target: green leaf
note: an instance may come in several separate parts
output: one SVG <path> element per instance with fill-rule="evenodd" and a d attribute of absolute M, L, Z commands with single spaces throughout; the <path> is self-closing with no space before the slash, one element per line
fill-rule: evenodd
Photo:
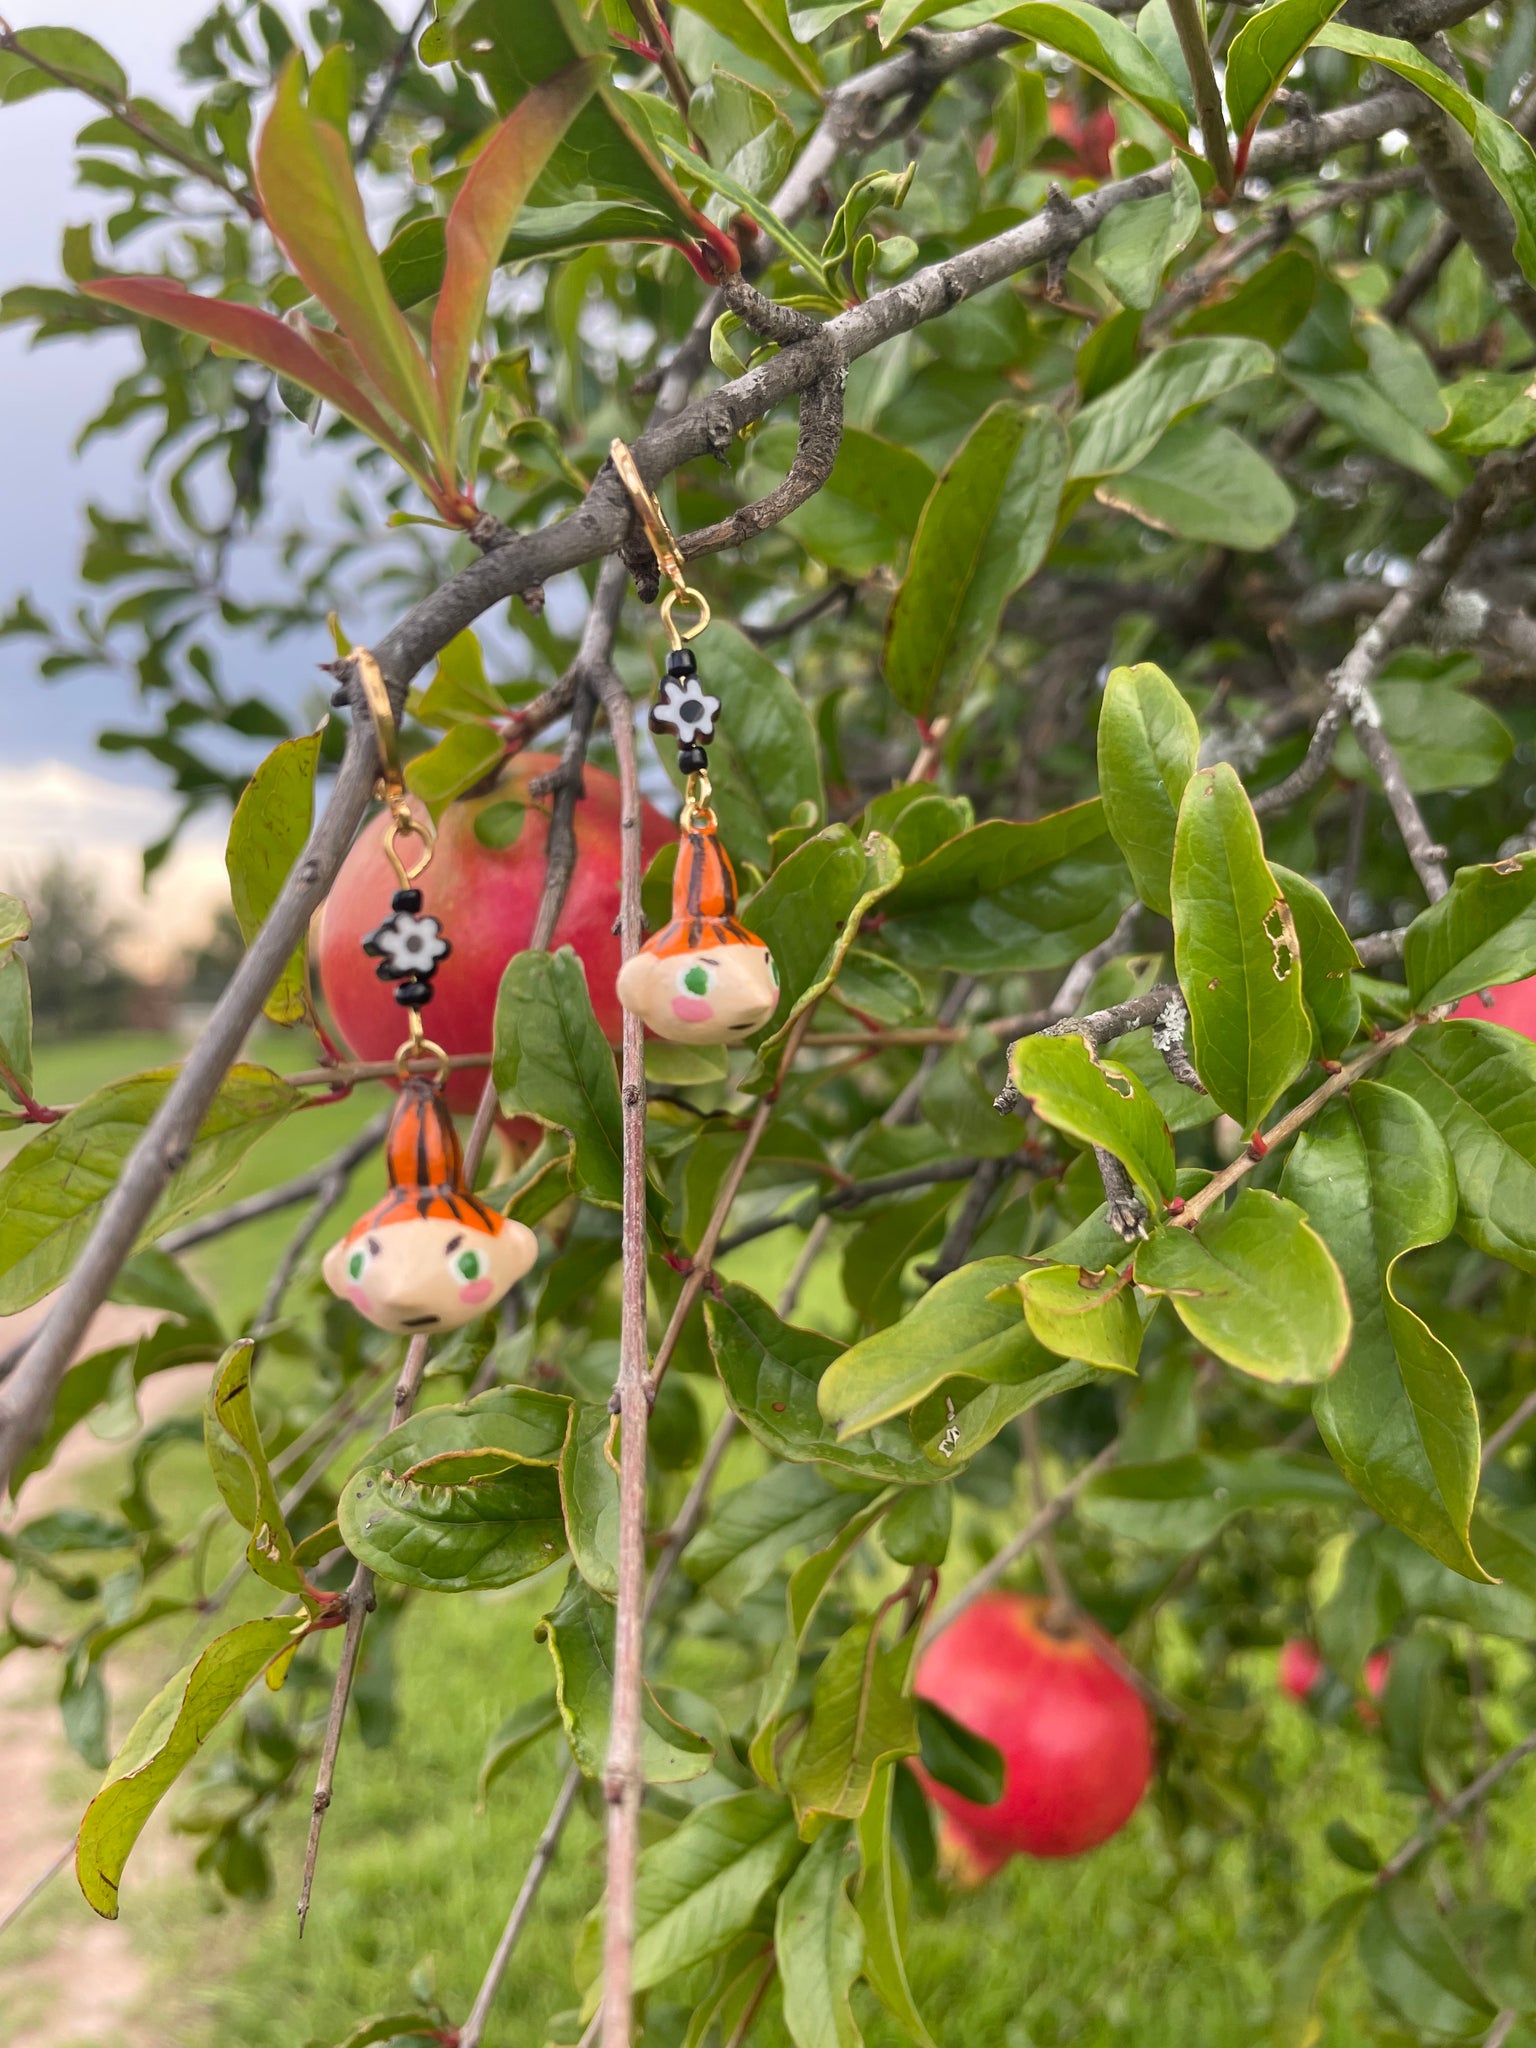
<path fill-rule="evenodd" d="M 312 118 L 301 101 L 302 60 L 295 54 L 286 64 L 256 150 L 255 175 L 263 210 L 291 265 L 311 292 L 333 315 L 365 375 L 387 405 L 435 453 L 444 482 L 451 480 L 452 457 L 441 425 L 430 372 L 412 331 L 392 299 L 369 234 L 367 218 L 352 170 L 347 143 L 328 123 Z"/>
<path fill-rule="evenodd" d="M 819 99 L 823 88 L 817 55 L 796 38 L 788 17 L 786 0 L 683 0 L 683 4 L 743 52 L 789 83 Z"/>
<path fill-rule="evenodd" d="M 861 1853 L 861 1874 L 854 1900 L 865 1934 L 864 1974 L 878 1997 L 919 2048 L 933 2048 L 933 2043 L 909 1989 L 904 1958 L 904 1874 L 892 1852 L 891 1821 L 897 1771 L 902 1767 L 894 1762 L 877 1772 L 869 1798 L 856 1826 Z"/>
<path fill-rule="evenodd" d="M 540 82 L 491 133 L 477 153 L 449 211 L 445 226 L 445 272 L 432 322 L 431 355 L 443 447 L 453 446 L 473 348 L 483 323 L 491 279 L 502 257 L 503 246 L 533 185 L 577 112 L 593 94 L 603 67 L 590 56 Z M 389 292 L 381 270 L 378 278 L 386 298 Z M 350 323 L 338 312 L 343 327 L 350 333 Z"/>
<path fill-rule="evenodd" d="M 1123 854 L 1143 903 L 1163 916 L 1171 913 L 1170 879 L 1179 806 L 1185 786 L 1196 769 L 1199 747 L 1199 724 L 1185 699 L 1163 672 L 1151 663 L 1113 669 L 1106 684 L 1099 717 L 1097 745 L 1098 771 L 1105 819 Z"/>
<path fill-rule="evenodd" d="M 906 1689 L 916 1642 L 915 1631 L 889 1650 L 880 1644 L 878 1618 L 857 1622 L 843 1634 L 826 1655 L 812 1689 L 810 1720 L 786 1782 L 803 1832 L 810 1814 L 828 1814 L 855 1820 L 867 1805 L 876 1772 L 884 1764 L 917 1751 L 918 1737 L 915 1703 Z"/>
<path fill-rule="evenodd" d="M 800 805 L 810 804 L 815 821 L 825 816 L 826 803 L 814 730 L 804 702 L 784 672 L 731 624 L 721 621 L 711 627 L 704 659 L 705 686 L 722 701 L 713 758 L 717 780 L 713 801 L 733 857 L 767 872 L 772 863 L 771 834 L 795 822 Z"/>
<path fill-rule="evenodd" d="M 1006 601 L 1042 563 L 1053 536 L 1065 469 L 1065 438 L 1054 412 L 1002 400 L 983 415 L 935 484 L 914 537 L 907 570 L 888 615 L 881 667 L 897 702 L 920 720 L 953 708 L 969 689 L 998 632 Z"/>
<path fill-rule="evenodd" d="M 1319 2037 L 1319 2025 L 1314 2012 L 1323 1989 L 1343 1958 L 1345 1951 L 1374 1895 L 1373 1887 L 1361 1887 L 1340 1896 L 1289 1945 L 1277 1969 L 1269 2048 L 1312 2048 Z"/>
<path fill-rule="evenodd" d="M 1317 292 L 1318 267 L 1311 253 L 1298 247 L 1283 250 L 1224 296 L 1209 299 L 1183 320 L 1179 332 L 1186 335 L 1239 335 L 1259 339 L 1276 348 L 1283 346 L 1305 321 Z"/>
<path fill-rule="evenodd" d="M 1177 975 L 1190 1012 L 1192 1061 L 1214 1101 L 1248 1133 L 1254 1131 L 1282 1092 L 1306 1066 L 1311 1042 L 1292 914 L 1264 858 L 1260 829 L 1234 768 L 1224 763 L 1193 775 L 1181 802 L 1172 874 L 1172 907 Z"/>
<path fill-rule="evenodd" d="M 1467 467 L 1435 443 L 1389 398 L 1371 374 L 1353 369 L 1323 376 L 1286 363 L 1286 376 L 1328 418 L 1362 443 L 1403 468 L 1423 477 L 1445 496 L 1454 499 L 1467 484 Z"/>
<path fill-rule="evenodd" d="M 1129 512 L 1146 524 L 1180 537 L 1243 550 L 1262 550 L 1276 545 L 1296 518 L 1296 502 L 1273 464 L 1232 429 L 1202 416 L 1176 423 L 1135 467 L 1095 488 L 1099 501 Z"/>
<path fill-rule="evenodd" d="M 817 1390 L 820 1412 L 842 1443 L 907 1410 L 950 1377 L 963 1376 L 988 1382 L 1016 1384 L 1050 1372 L 1058 1362 L 1035 1341 L 1024 1320 L 1020 1301 L 993 1299 L 998 1289 L 1013 1287 L 1022 1269 L 1021 1260 L 996 1256 L 971 1263 L 940 1280 L 900 1322 L 849 1348 L 824 1370 Z"/>
<path fill-rule="evenodd" d="M 1314 1399 L 1315 1419 L 1333 1457 L 1370 1505 L 1452 1568 L 1474 1579 L 1487 1579 L 1470 1546 L 1469 1527 L 1479 1474 L 1480 1438 L 1476 1400 L 1456 1357 L 1397 1296 L 1396 1267 L 1409 1250 L 1446 1238 L 1456 1222 L 1456 1182 L 1449 1153 L 1427 1110 L 1397 1088 L 1364 1079 L 1330 1103 L 1301 1136 L 1286 1165 L 1282 1186 L 1321 1234 L 1344 1275 L 1354 1328 L 1345 1363 Z"/>
<path fill-rule="evenodd" d="M 882 907 L 881 939 L 907 967 L 980 974 L 1041 969 L 1068 964 L 1111 932 L 1130 897 L 1130 883 L 1118 851 L 1106 829 L 1103 805 L 1096 799 L 1024 824 L 995 818 L 955 837 L 908 869 Z"/>
<path fill-rule="evenodd" d="M 1468 1018 L 1420 1028 L 1389 1060 L 1380 1078 L 1411 1095 L 1429 1114 L 1450 1149 L 1459 1192 L 1458 1231 L 1478 1249 L 1529 1272 L 1536 1272 L 1536 1044 L 1501 1027 Z"/>
<path fill-rule="evenodd" d="M 1084 1038 L 1074 1033 L 1055 1035 L 1036 1033 L 1016 1041 L 1010 1053 L 1010 1070 L 1016 1086 L 1042 1119 L 1085 1145 L 1101 1145 L 1122 1162 L 1155 1211 L 1173 1194 L 1175 1165 L 1172 1139 L 1160 1111 L 1144 1087 L 1128 1070 L 1100 1057 Z"/>
<path fill-rule="evenodd" d="M 1351 976 L 1360 965 L 1356 949 L 1324 893 L 1307 878 L 1271 862 L 1270 867 L 1292 913 L 1301 957 L 1303 1000 L 1315 1026 L 1322 1053 L 1335 1058 L 1354 1040 L 1360 1026 L 1361 1004 Z"/>
<path fill-rule="evenodd" d="M 1485 704 L 1446 682 L 1388 677 L 1372 688 L 1382 728 L 1396 753 L 1406 781 L 1416 793 L 1477 788 L 1496 782 L 1513 752 L 1514 740 L 1509 728 Z M 1340 773 L 1379 788 L 1378 779 L 1350 730 L 1341 736 L 1334 763 Z"/>
<path fill-rule="evenodd" d="M 861 2048 L 862 2037 L 853 2017 L 849 1994 L 864 1962 L 863 1927 L 846 1890 L 859 1868 L 853 1829 L 837 1824 L 822 1831 L 780 1894 L 776 1911 L 774 1950 L 783 1991 L 784 2022 L 795 2048 Z"/>
<path fill-rule="evenodd" d="M 106 93 L 119 98 L 127 94 L 128 80 L 121 66 L 102 45 L 76 28 L 31 26 L 21 32 L 18 49 L 0 52 L 0 105 L 15 104 L 41 93 L 72 88 Z M 57 77 L 41 70 L 27 61 L 29 53 L 48 65 Z"/>
<path fill-rule="evenodd" d="M 1050 1265 L 1026 1271 L 1017 1281 L 1030 1330 L 1049 1351 L 1109 1370 L 1134 1372 L 1140 1352 L 1143 1324 L 1129 1280 L 1113 1272 L 1091 1273 L 1076 1265 Z"/>
<path fill-rule="evenodd" d="M 109 1767 L 105 1781 L 84 1812 L 76 1847 L 76 1874 L 87 1901 L 102 1918 L 115 1919 L 118 1913 L 119 1881 L 132 1848 L 155 1807 L 254 1679 L 290 1646 L 298 1623 L 291 1616 L 246 1621 L 216 1638 L 193 1663 L 171 1679 L 144 1709 Z"/>
<path fill-rule="evenodd" d="M 0 1069 L 0 1084 L 19 1101 L 12 1083 L 30 1093 L 32 1088 L 33 1019 L 29 975 L 24 961 L 9 948 L 0 948 Z"/>
<path fill-rule="evenodd" d="M 270 1471 L 251 1399 L 250 1382 L 255 1346 L 248 1338 L 231 1345 L 220 1360 L 204 1404 L 204 1439 L 216 1484 L 230 1514 L 251 1536 L 245 1555 L 253 1573 L 268 1583 L 290 1593 L 304 1585 L 303 1575 L 293 1563 L 293 1545 Z"/>
<path fill-rule="evenodd" d="M 903 1313 L 906 1297 L 905 1275 L 908 1264 L 920 1253 L 936 1246 L 942 1235 L 944 1219 L 955 1198 L 954 1183 L 940 1183 L 885 1204 L 857 1228 L 844 1247 L 841 1265 L 842 1290 L 864 1328 L 879 1330 L 896 1323 Z"/>
<path fill-rule="evenodd" d="M 482 781 L 494 771 L 506 753 L 506 741 L 490 724 L 465 721 L 453 725 L 436 745 L 413 758 L 406 766 L 404 778 L 408 789 L 425 804 L 435 823 L 452 800 Z"/>
<path fill-rule="evenodd" d="M 1115 207 L 1100 224 L 1091 243 L 1092 259 L 1101 276 L 1123 306 L 1145 311 L 1154 303 L 1166 265 L 1188 245 L 1199 228 L 1201 213 L 1200 191 L 1182 156 L 1173 158 L 1170 191 Z"/>
<path fill-rule="evenodd" d="M 941 1567 L 947 1555 L 953 1524 L 954 1494 L 950 1487 L 922 1485 L 905 1489 L 885 1518 L 881 1532 L 882 1547 L 895 1563 Z"/>
<path fill-rule="evenodd" d="M 994 1805 L 1002 1798 L 1006 1778 L 1002 1753 L 989 1741 L 970 1730 L 931 1700 L 919 1698 L 917 1708 L 922 1765 L 930 1777 L 977 1805 Z"/>
<path fill-rule="evenodd" d="M 340 1533 L 350 1552 L 382 1577 L 430 1591 L 484 1590 L 509 1585 L 536 1574 L 564 1554 L 566 1542 L 556 1470 L 568 1429 L 568 1403 L 559 1397 L 516 1387 L 494 1390 L 465 1405 L 428 1410 L 392 1431 L 373 1447 L 343 1486 L 337 1510 Z"/>
<path fill-rule="evenodd" d="M 0 955 L 9 958 L 12 947 L 27 936 L 31 928 L 31 918 L 26 904 L 19 898 L 0 892 Z"/>
<path fill-rule="evenodd" d="M 780 978 L 780 1001 L 758 1042 L 767 1047 L 782 1039 L 790 1024 L 832 981 L 868 910 L 890 892 L 902 870 L 894 845 L 878 833 L 870 833 L 862 845 L 847 826 L 834 823 L 794 850 L 773 872 L 744 909 L 745 918 L 770 949 Z"/>
<path fill-rule="evenodd" d="M 1403 957 L 1409 993 L 1416 1012 L 1452 1002 L 1486 987 L 1522 980 L 1536 971 L 1536 853 L 1528 852 L 1506 860 L 1458 869 L 1448 894 L 1414 918 L 1406 934 Z"/>
<path fill-rule="evenodd" d="M 139 317 L 159 321 L 210 340 L 218 350 L 262 363 L 278 375 L 327 401 L 394 457 L 429 495 L 434 485 L 417 444 L 396 430 L 359 382 L 360 373 L 342 337 L 303 324 L 297 327 L 262 309 L 196 295 L 172 279 L 147 276 L 89 278 L 78 289 L 92 298 L 121 307 Z"/>
<path fill-rule="evenodd" d="M 690 96 L 689 121 L 712 161 L 752 194 L 765 197 L 777 189 L 793 155 L 795 144 L 794 128 L 772 94 L 717 65 Z"/>
<path fill-rule="evenodd" d="M 1536 282 L 1536 153 L 1523 135 L 1484 104 L 1473 98 L 1409 42 L 1360 30 L 1334 22 L 1317 37 L 1318 45 L 1363 58 L 1403 77 L 1451 115 L 1469 135 L 1474 154 L 1510 212 L 1515 228 L 1515 255 L 1526 278 Z"/>
<path fill-rule="evenodd" d="M 847 1480 L 840 1486 L 814 1465 L 775 1464 L 764 1476 L 726 1495 L 684 1552 L 683 1563 L 690 1579 L 730 1612 L 770 1578 L 790 1552 L 802 1546 L 818 1547 L 867 1503 L 868 1491 Z"/>
<path fill-rule="evenodd" d="M 1078 1513 L 1091 1524 L 1140 1549 L 1187 1554 L 1207 1547 L 1229 1520 L 1247 1510 L 1302 1506 L 1348 1508 L 1355 1496 L 1337 1470 L 1323 1460 L 1256 1451 L 1229 1458 L 1189 1455 L 1152 1462 L 1119 1465 L 1090 1483 L 1078 1500 Z"/>
<path fill-rule="evenodd" d="M 0 1314 L 14 1313 L 47 1293 L 72 1267 L 135 1144 L 139 1141 L 177 1076 L 170 1067 L 134 1076 L 99 1089 L 16 1151 L 0 1172 Z M 175 1225 L 226 1183 L 252 1145 L 305 1099 L 278 1076 L 260 1067 L 243 1063 L 230 1068 L 190 1147 L 186 1162 L 171 1178 L 137 1241 L 144 1245 Z"/>
<path fill-rule="evenodd" d="M 1130 100 L 1179 141 L 1186 139 L 1188 128 L 1175 84 L 1153 54 L 1122 21 L 1083 0 L 1029 0 L 1029 4 L 989 6 L 972 20 L 990 18 L 1022 35 L 1060 51 Z M 911 28 L 954 5 L 954 0 L 884 0 L 879 25 L 881 39 L 886 45 Z"/>
<path fill-rule="evenodd" d="M 1496 2016 L 1495 2006 L 1470 1974 L 1439 1911 L 1411 1879 L 1376 1889 L 1361 1918 L 1357 1952 L 1360 1963 L 1375 1990 L 1413 2029 L 1434 2038 L 1464 2040 L 1483 2035 Z"/>
<path fill-rule="evenodd" d="M 588 1200 L 616 1209 L 622 1203 L 622 1113 L 613 1054 L 594 1017 L 583 963 L 570 946 L 562 946 L 555 954 L 526 952 L 514 955 L 503 976 L 497 998 L 492 1073 L 505 1116 L 527 1115 L 571 1135 L 576 1178 Z"/>
<path fill-rule="evenodd" d="M 552 1690 L 517 1707 L 497 1729 L 488 1742 L 481 1762 L 477 1788 L 477 1806 L 483 1810 L 491 1787 L 515 1762 L 535 1745 L 562 1725 L 556 1693 Z"/>
<path fill-rule="evenodd" d="M 1449 408 L 1450 418 L 1438 437 L 1443 443 L 1467 455 L 1481 455 L 1502 448 L 1520 446 L 1536 433 L 1536 399 L 1529 374 L 1490 372 L 1466 377 L 1440 390 Z"/>
<path fill-rule="evenodd" d="M 1070 476 L 1075 479 L 1118 475 L 1135 467 L 1150 455 L 1169 427 L 1197 407 L 1245 383 L 1269 374 L 1275 365 L 1270 349 L 1260 342 L 1239 336 L 1175 341 L 1144 360 L 1132 373 L 1081 409 L 1072 423 Z"/>
<path fill-rule="evenodd" d="M 1211 1213 L 1194 1229 L 1162 1227 L 1136 1249 L 1134 1279 L 1149 1293 L 1167 1296 L 1195 1340 L 1245 1373 L 1275 1383 L 1313 1383 L 1328 1379 L 1343 1357 L 1352 1331 L 1349 1301 L 1337 1265 L 1298 1207 L 1269 1193 L 1249 1188 L 1241 1191 L 1229 1208 Z"/>
<path fill-rule="evenodd" d="M 831 1465 L 869 1479 L 907 1484 L 927 1482 L 937 1476 L 914 1445 L 904 1423 L 879 1424 L 858 1440 L 844 1445 L 821 1416 L 816 1400 L 820 1380 L 843 1348 L 833 1340 L 783 1322 L 765 1302 L 747 1288 L 725 1280 L 716 1299 L 706 1295 L 704 1312 L 712 1353 L 731 1408 L 755 1438 L 778 1458 Z"/>
<path fill-rule="evenodd" d="M 606 1766 L 610 1739 L 616 1620 L 614 1608 L 574 1572 L 569 1576 L 558 1606 L 538 1624 L 534 1635 L 547 1646 L 554 1664 L 559 1707 L 574 1761 L 588 1778 L 600 1778 Z M 709 1742 L 665 1713 L 647 1683 L 642 1704 L 642 1769 L 646 1784 L 673 1784 L 694 1780 L 709 1770 L 715 1752 Z"/>
<path fill-rule="evenodd" d="M 316 771 L 325 728 L 281 742 L 257 769 L 234 811 L 225 857 L 234 911 L 247 946 L 254 940 L 307 839 L 311 825 Z M 284 1025 L 302 1021 L 308 1010 L 307 941 L 301 940 L 263 1007 L 267 1018 Z"/>
<path fill-rule="evenodd" d="M 1226 59 L 1225 96 L 1233 129 L 1239 139 L 1239 165 L 1245 161 L 1247 145 L 1273 95 L 1322 28 L 1338 10 L 1342 0 L 1277 0 L 1249 15 L 1233 39 Z"/>
<path fill-rule="evenodd" d="M 724 1948 L 754 1923 L 760 1905 L 800 1859 L 801 1849 L 788 1803 L 777 1794 L 757 1789 L 709 1803 L 691 1812 L 674 1832 L 645 1850 L 639 1860 L 635 1899 L 634 1989 L 644 1990 Z"/>
<path fill-rule="evenodd" d="M 576 1567 L 587 1584 L 600 1594 L 613 1598 L 618 1592 L 619 1513 L 618 1472 L 610 1449 L 617 1430 L 617 1419 L 605 1405 L 573 1401 L 570 1412 L 570 1430 L 559 1463 L 560 1487 L 567 1537 Z"/>

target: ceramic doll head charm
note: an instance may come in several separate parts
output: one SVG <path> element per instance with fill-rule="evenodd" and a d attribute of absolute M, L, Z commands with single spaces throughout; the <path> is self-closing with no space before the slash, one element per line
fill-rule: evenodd
<path fill-rule="evenodd" d="M 639 1017 L 661 1038 L 683 1044 L 738 1044 L 772 1017 L 779 1000 L 779 975 L 766 945 L 735 918 L 736 880 L 710 811 L 688 811 L 673 883 L 672 918 L 621 968 L 616 987 L 623 1008 Z"/>
<path fill-rule="evenodd" d="M 422 1333 L 459 1328 L 495 1305 L 535 1262 L 538 1244 L 531 1229 L 485 1206 L 462 1182 L 462 1158 L 456 1131 L 438 1088 L 430 1081 L 414 1075 L 405 1079 L 385 1144 L 391 1189 L 324 1257 L 322 1272 L 330 1289 L 378 1327 L 397 1333 Z"/>

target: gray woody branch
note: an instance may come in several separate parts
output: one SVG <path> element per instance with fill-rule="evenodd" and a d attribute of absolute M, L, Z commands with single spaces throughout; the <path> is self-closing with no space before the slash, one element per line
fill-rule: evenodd
<path fill-rule="evenodd" d="M 90 1239 L 38 1337 L 0 1392 L 0 1485 L 44 1424 L 60 1381 L 94 1313 L 189 1149 L 244 1038 L 337 872 L 371 799 L 376 763 L 366 715 L 355 717 L 332 796 L 261 930 L 104 1205 Z M 633 451 L 642 475 L 652 484 L 685 462 L 726 448 L 739 430 L 826 376 L 829 362 L 847 364 L 994 284 L 1078 246 L 1116 206 L 1166 191 L 1172 171 L 1161 166 L 1055 206 L 955 257 L 923 269 L 824 325 L 814 341 L 798 342 L 638 437 Z M 615 473 L 605 465 L 580 509 L 558 522 L 495 546 L 415 606 L 373 649 L 398 707 L 413 676 L 453 638 L 495 604 L 620 547 L 629 531 L 631 507 Z M 1256 140 L 1250 167 L 1263 176 L 1322 161 L 1339 150 L 1407 124 L 1421 103 L 1416 94 L 1394 88 L 1360 103 L 1264 133 Z"/>
<path fill-rule="evenodd" d="M 1382 784 L 1413 864 L 1431 901 L 1438 901 L 1449 888 L 1442 864 L 1446 851 L 1433 842 L 1393 749 L 1381 727 L 1380 714 L 1371 687 L 1390 652 L 1404 639 L 1415 622 L 1439 597 L 1476 542 L 1489 515 L 1504 498 L 1529 488 L 1536 471 L 1536 444 L 1516 455 L 1497 454 L 1486 458 L 1456 503 L 1446 524 L 1418 556 L 1408 578 L 1365 629 L 1329 680 L 1329 701 L 1313 733 L 1306 756 L 1292 773 L 1254 799 L 1254 809 L 1261 817 L 1282 810 L 1319 783 L 1329 767 L 1343 726 L 1348 722 Z"/>

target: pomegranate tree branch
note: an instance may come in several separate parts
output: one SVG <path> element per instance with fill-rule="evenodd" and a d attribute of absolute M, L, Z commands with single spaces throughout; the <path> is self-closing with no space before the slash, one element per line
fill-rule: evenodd
<path fill-rule="evenodd" d="M 644 1027 L 640 1017 L 625 1011 L 621 1043 L 622 1163 L 622 1295 L 620 1360 L 613 1404 L 620 1418 L 619 1551 L 611 1730 L 604 1785 L 609 1815 L 604 1961 L 603 2048 L 630 2048 L 635 1901 L 643 1775 L 641 1757 L 645 1589 L 646 1448 L 651 1395 L 647 1380 L 647 1197 Z M 610 668 L 601 682 L 618 764 L 621 799 L 621 872 L 619 925 L 623 960 L 628 961 L 643 944 L 641 801 L 631 707 L 621 681 Z"/>

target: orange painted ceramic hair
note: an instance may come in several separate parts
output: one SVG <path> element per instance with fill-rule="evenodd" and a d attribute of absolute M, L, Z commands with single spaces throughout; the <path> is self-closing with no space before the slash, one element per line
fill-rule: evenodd
<path fill-rule="evenodd" d="M 663 958 L 740 943 L 763 949 L 765 942 L 747 929 L 736 919 L 736 880 L 730 860 L 719 840 L 715 822 L 711 816 L 706 824 L 684 827 L 673 881 L 671 921 L 649 939 L 641 950 Z"/>
<path fill-rule="evenodd" d="M 412 1076 L 405 1080 L 386 1136 L 385 1151 L 391 1186 L 386 1196 L 347 1233 L 348 1244 L 381 1226 L 424 1218 L 451 1220 L 493 1236 L 501 1230 L 505 1219 L 482 1203 L 463 1183 L 462 1154 L 455 1126 L 438 1087 L 422 1077 Z"/>

